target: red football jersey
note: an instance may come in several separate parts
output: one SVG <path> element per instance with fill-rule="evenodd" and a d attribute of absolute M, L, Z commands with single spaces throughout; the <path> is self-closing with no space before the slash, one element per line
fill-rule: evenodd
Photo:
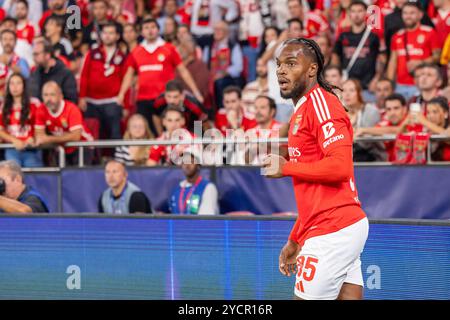
<path fill-rule="evenodd" d="M 221 131 L 224 136 L 226 136 L 226 130 L 230 128 L 227 117 L 226 116 L 226 111 L 224 108 L 220 108 L 222 109 L 219 109 L 216 115 L 215 124 L 216 128 Z M 250 118 L 244 114 L 242 117 L 241 124 L 240 128 L 245 131 L 246 131 L 253 128 L 257 126 L 257 124 L 255 120 Z"/>
<path fill-rule="evenodd" d="M 350 150 L 345 160 L 351 168 L 351 174 L 348 180 L 340 182 L 328 182 L 324 177 L 322 182 L 319 178 L 305 180 L 307 175 L 303 178 L 295 174 L 308 167 L 312 171 L 311 165 L 315 164 L 317 168 L 324 164 L 322 160 L 334 152 L 342 150 L 344 146 L 351 149 L 353 144 L 353 129 L 349 118 L 343 106 L 337 97 L 316 85 L 298 102 L 290 121 L 288 139 L 289 161 L 283 166 L 282 171 L 284 175 L 293 177 L 294 190 L 299 214 L 297 223 L 290 237 L 302 245 L 306 239 L 316 236 L 335 232 L 352 224 L 366 217 L 360 206 L 353 171 L 353 163 Z M 337 172 L 330 171 L 329 175 L 333 175 Z"/>
<path fill-rule="evenodd" d="M 39 32 L 38 33 L 38 28 L 31 23 L 32 22 L 27 22 L 26 24 L 22 25 L 18 25 L 17 28 L 16 34 L 18 39 L 22 39 L 26 40 L 29 44 L 32 44 L 34 38 Z"/>
<path fill-rule="evenodd" d="M 159 163 L 160 164 L 168 163 L 168 164 L 172 163 L 172 159 L 180 156 L 183 151 L 192 147 L 193 146 L 189 145 L 156 145 L 151 147 L 149 154 L 149 159 Z M 178 129 L 175 137 L 173 133 L 171 138 L 167 132 L 163 132 L 163 134 L 157 138 L 157 141 L 167 141 L 172 139 L 179 141 L 186 141 L 193 140 L 196 136 L 192 133 L 186 129 Z"/>
<path fill-rule="evenodd" d="M 30 138 L 34 138 L 34 126 L 36 118 L 36 111 L 40 108 L 40 104 L 36 101 L 32 101 L 30 104 L 30 109 L 27 122 L 26 121 L 24 126 L 21 126 L 21 112 L 22 108 L 13 107 L 12 111 L 9 117 L 9 122 L 5 130 L 5 125 L 3 121 L 3 113 L 4 112 L 0 111 L 0 128 L 4 130 L 12 136 L 23 141 L 26 141 Z"/>
<path fill-rule="evenodd" d="M 440 48 L 438 38 L 436 32 L 429 26 L 420 25 L 416 30 L 408 30 L 402 29 L 393 36 L 391 43 L 391 52 L 395 51 L 397 54 L 397 67 L 396 71 L 397 77 L 397 83 L 404 85 L 414 85 L 414 78 L 409 73 L 407 67 L 407 52 L 410 60 L 423 60 L 431 56 L 433 51 Z"/>
<path fill-rule="evenodd" d="M 435 24 L 435 29 L 438 37 L 439 47 L 443 48 L 445 41 L 447 37 L 450 33 L 450 10 L 445 11 L 445 10 L 440 9 L 436 11 L 436 15 L 433 20 L 434 26 Z"/>
<path fill-rule="evenodd" d="M 39 108 L 36 114 L 35 129 L 46 129 L 47 133 L 51 135 L 59 136 L 78 129 L 82 129 L 81 140 L 84 141 L 91 141 L 94 139 L 83 123 L 83 117 L 81 111 L 76 105 L 69 101 L 63 100 L 60 110 L 55 114 L 50 111 L 47 107 L 43 106 Z M 66 148 L 66 153 L 73 153 L 77 148 Z"/>
<path fill-rule="evenodd" d="M 304 36 L 307 38 L 312 38 L 316 36 L 320 33 L 323 33 L 329 30 L 329 25 L 326 18 L 320 11 L 316 10 L 306 13 L 306 19 L 304 30 Z"/>
<path fill-rule="evenodd" d="M 165 91 L 165 86 L 167 82 L 175 78 L 176 67 L 182 63 L 181 57 L 174 46 L 172 44 L 161 41 L 157 49 L 151 53 L 141 45 L 136 47 L 129 56 L 128 63 L 138 74 L 138 100 L 151 100 L 156 98 Z"/>

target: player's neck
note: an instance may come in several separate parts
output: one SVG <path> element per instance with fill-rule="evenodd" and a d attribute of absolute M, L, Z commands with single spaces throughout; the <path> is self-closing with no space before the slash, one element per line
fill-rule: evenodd
<path fill-rule="evenodd" d="M 309 92 L 311 91 L 311 89 L 317 85 L 317 80 L 314 80 L 312 81 L 306 85 L 305 89 L 298 97 L 292 98 L 292 100 L 294 104 L 294 106 L 296 106 L 299 100 Z"/>

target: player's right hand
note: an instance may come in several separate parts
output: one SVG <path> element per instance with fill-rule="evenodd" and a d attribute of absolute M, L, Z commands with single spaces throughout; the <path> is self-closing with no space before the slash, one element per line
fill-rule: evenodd
<path fill-rule="evenodd" d="M 291 273 L 295 275 L 296 271 L 296 260 L 298 253 L 300 250 L 300 246 L 295 241 L 289 240 L 282 249 L 280 253 L 279 260 L 279 269 L 282 274 L 286 276 L 291 276 Z"/>

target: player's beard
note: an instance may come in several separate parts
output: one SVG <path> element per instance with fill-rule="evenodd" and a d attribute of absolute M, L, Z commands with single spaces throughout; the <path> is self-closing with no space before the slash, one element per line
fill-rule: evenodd
<path fill-rule="evenodd" d="M 289 99 L 298 98 L 302 96 L 305 89 L 305 85 L 302 83 L 298 82 L 297 81 L 292 89 L 292 90 L 287 93 L 283 94 L 283 93 L 280 89 L 280 94 L 283 99 Z"/>

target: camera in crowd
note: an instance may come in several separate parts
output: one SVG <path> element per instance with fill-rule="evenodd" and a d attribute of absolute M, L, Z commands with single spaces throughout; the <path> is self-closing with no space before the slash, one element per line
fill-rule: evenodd
<path fill-rule="evenodd" d="M 0 195 L 4 195 L 6 191 L 6 184 L 4 179 L 0 178 Z"/>

